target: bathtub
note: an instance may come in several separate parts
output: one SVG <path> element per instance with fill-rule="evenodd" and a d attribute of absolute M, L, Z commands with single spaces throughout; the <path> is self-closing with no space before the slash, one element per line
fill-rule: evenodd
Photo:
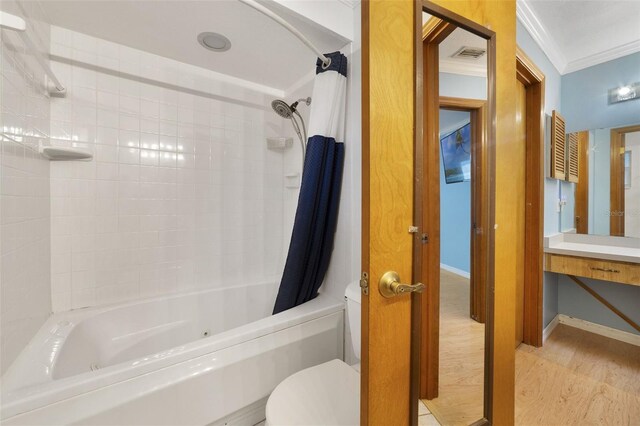
<path fill-rule="evenodd" d="M 83 309 L 52 315 L 2 378 L 0 418 L 3 424 L 148 424 L 161 425 L 224 423 L 235 415 L 238 423 L 251 424 L 262 417 L 265 400 L 276 385 L 294 372 L 336 358 L 343 358 L 344 302 L 321 295 L 308 303 L 276 315 L 270 315 L 272 305 L 265 306 L 264 300 L 273 300 L 276 288 L 273 282 L 189 293 L 98 308 Z"/>

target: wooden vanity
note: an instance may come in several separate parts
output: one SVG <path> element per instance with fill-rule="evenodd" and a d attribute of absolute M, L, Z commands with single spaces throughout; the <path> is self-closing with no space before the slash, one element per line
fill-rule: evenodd
<path fill-rule="evenodd" d="M 617 237 L 610 237 L 576 234 L 556 234 L 545 238 L 545 271 L 590 278 L 607 281 L 640 286 L 640 245 L 636 239 Z"/>

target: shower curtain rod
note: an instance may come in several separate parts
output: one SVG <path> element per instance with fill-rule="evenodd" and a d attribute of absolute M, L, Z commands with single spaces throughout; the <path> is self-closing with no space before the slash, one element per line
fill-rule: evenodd
<path fill-rule="evenodd" d="M 0 28 L 16 31 L 25 44 L 32 52 L 35 59 L 55 86 L 55 91 L 51 90 L 49 95 L 58 96 L 64 96 L 66 93 L 66 89 L 60 82 L 55 75 L 48 64 L 42 59 L 38 49 L 26 32 L 26 24 L 25 20 L 17 16 L 4 12 L 0 11 Z"/>
<path fill-rule="evenodd" d="M 331 63 L 331 59 L 327 57 L 313 44 L 298 30 L 281 17 L 254 0 L 238 0 L 241 2 L 253 8 L 281 25 L 302 41 L 302 42 L 314 52 L 323 63 L 323 68 L 327 68 Z"/>

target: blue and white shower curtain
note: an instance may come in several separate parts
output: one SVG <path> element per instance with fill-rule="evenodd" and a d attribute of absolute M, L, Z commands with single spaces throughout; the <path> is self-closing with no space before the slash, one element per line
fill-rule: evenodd
<path fill-rule="evenodd" d="M 321 60 L 317 60 L 309 127 L 309 134 L 300 192 L 292 236 L 285 267 L 273 313 L 279 313 L 315 298 L 326 274 L 332 252 L 338 216 L 344 157 L 347 59 L 340 51 L 325 55 L 332 60 L 327 69 L 323 69 Z"/>

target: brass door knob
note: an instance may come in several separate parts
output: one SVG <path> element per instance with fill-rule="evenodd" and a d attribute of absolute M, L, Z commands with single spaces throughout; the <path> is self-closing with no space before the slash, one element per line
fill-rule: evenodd
<path fill-rule="evenodd" d="M 393 271 L 387 271 L 381 278 L 379 282 L 379 292 L 386 298 L 390 298 L 401 294 L 414 292 L 421 293 L 425 290 L 425 285 L 421 283 L 411 284 L 404 284 L 400 283 L 400 278 L 397 272 Z"/>

